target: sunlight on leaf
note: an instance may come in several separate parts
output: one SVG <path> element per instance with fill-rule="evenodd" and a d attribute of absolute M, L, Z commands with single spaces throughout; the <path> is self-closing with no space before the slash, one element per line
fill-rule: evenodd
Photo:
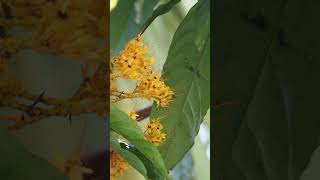
<path fill-rule="evenodd" d="M 118 0 L 110 0 L 110 12 L 116 7 Z"/>

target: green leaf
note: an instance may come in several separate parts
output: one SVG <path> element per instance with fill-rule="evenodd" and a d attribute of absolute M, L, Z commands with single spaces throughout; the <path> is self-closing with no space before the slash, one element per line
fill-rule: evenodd
<path fill-rule="evenodd" d="M 124 113 L 117 108 L 116 106 L 111 104 L 110 109 L 110 128 L 117 133 L 126 139 L 140 152 L 149 160 L 158 172 L 164 178 L 169 179 L 168 174 L 163 161 L 161 155 L 156 147 L 145 139 L 141 128 L 131 119 Z"/>
<path fill-rule="evenodd" d="M 132 39 L 138 34 L 146 20 L 151 16 L 153 9 L 157 2 L 157 0 L 143 0 L 145 1 L 137 0 L 119 0 L 117 5 L 111 13 L 110 24 L 110 39 L 111 57 L 114 57 L 124 46 L 128 41 Z"/>
<path fill-rule="evenodd" d="M 24 179 L 25 180 L 44 180 L 42 179 L 51 180 L 67 180 L 68 178 L 64 175 L 57 169 L 47 162 L 46 160 L 42 159 L 27 151 L 21 143 L 12 135 L 5 129 L 1 128 L 0 131 L 0 137 L 1 141 L 0 148 L 1 159 L 0 168 L 0 175 L 1 179 L 12 180 Z"/>
<path fill-rule="evenodd" d="M 210 6 L 210 2 L 206 0 L 197 3 L 189 12 L 178 28 L 173 38 L 164 68 L 165 73 L 163 75 L 166 80 L 167 85 L 171 87 L 175 92 L 176 96 L 173 103 L 167 108 L 157 108 L 154 105 L 151 117 L 160 117 L 164 126 L 164 130 L 167 135 L 167 141 L 159 148 L 163 157 L 167 168 L 171 169 L 182 159 L 184 155 L 194 144 L 194 140 L 198 133 L 200 125 L 209 107 L 210 87 L 210 41 L 209 28 L 210 14 L 209 10 Z"/>
<path fill-rule="evenodd" d="M 318 140 L 320 133 L 320 116 L 318 108 L 320 86 L 318 82 L 320 75 L 320 64 L 317 60 L 320 56 L 318 48 L 320 44 L 320 39 L 314 36 L 320 29 L 317 17 L 320 13 L 315 7 L 320 5 L 319 2 L 308 0 L 301 3 L 297 1 L 272 1 L 262 0 L 258 2 L 250 1 L 240 2 L 231 0 L 218 2 L 213 10 L 216 14 L 215 25 L 215 44 L 212 70 L 214 79 L 213 99 L 216 105 L 214 109 L 213 140 L 215 144 L 214 153 L 214 178 L 229 180 L 237 179 L 242 180 L 268 179 L 277 180 L 285 180 L 300 179 L 301 175 L 306 167 L 313 152 L 318 146 Z"/>
<path fill-rule="evenodd" d="M 126 148 L 121 146 L 118 141 L 117 135 L 115 132 L 111 131 L 110 134 L 110 144 L 113 150 L 114 150 L 119 154 L 134 168 L 145 177 L 147 177 L 147 171 L 144 165 L 140 159 L 135 156 L 137 155 L 135 155 Z"/>
<path fill-rule="evenodd" d="M 162 176 L 161 175 L 154 165 L 149 159 L 133 146 L 132 146 L 128 148 L 128 150 L 136 155 L 144 164 L 147 170 L 148 176 L 150 179 L 155 180 L 162 180 L 166 179 Z"/>
<path fill-rule="evenodd" d="M 143 28 L 141 32 L 143 33 L 149 26 L 157 17 L 166 13 L 172 9 L 173 7 L 174 6 L 182 0 L 171 0 L 164 4 L 162 4 L 155 10 L 154 10 L 151 16 L 146 22 L 143 26 Z"/>

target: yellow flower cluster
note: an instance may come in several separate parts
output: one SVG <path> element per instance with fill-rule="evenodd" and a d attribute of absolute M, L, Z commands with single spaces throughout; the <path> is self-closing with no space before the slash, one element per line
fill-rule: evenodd
<path fill-rule="evenodd" d="M 160 118 L 155 118 L 157 119 L 151 119 L 146 123 L 144 127 L 145 129 L 144 135 L 145 139 L 152 143 L 153 144 L 158 147 L 164 142 L 166 138 L 166 134 L 162 132 L 163 126 L 160 121 Z M 139 117 L 135 110 L 132 110 L 126 113 L 132 119 L 136 121 L 137 121 L 137 117 Z"/>
<path fill-rule="evenodd" d="M 157 107 L 166 107 L 173 101 L 174 93 L 165 83 L 160 73 L 153 71 L 151 66 L 155 60 L 151 57 L 147 57 L 148 49 L 142 42 L 143 38 L 139 33 L 135 38 L 128 42 L 124 49 L 111 61 L 110 88 L 110 94 L 114 103 L 125 99 L 141 98 L 153 101 L 157 104 Z M 163 126 L 161 123 L 159 118 L 155 119 L 151 119 L 145 126 L 144 138 L 153 144 L 158 147 L 166 140 L 166 134 L 162 132 Z M 112 82 L 118 78 L 123 78 L 135 81 L 135 88 L 131 92 L 127 92 L 118 90 L 116 85 Z M 113 178 L 117 176 L 121 173 L 115 173 L 123 170 L 122 166 L 126 167 L 122 161 L 115 157 L 113 161 L 119 161 L 118 163 L 114 163 L 111 169 L 114 174 Z M 126 113 L 132 120 L 138 121 L 139 116 L 135 110 L 132 110 Z"/>
<path fill-rule="evenodd" d="M 0 104 L 7 102 L 12 99 L 16 97 L 17 95 L 21 93 L 23 85 L 22 81 L 16 78 L 16 76 L 8 71 L 1 71 L 0 69 L 0 97 L 1 101 Z"/>
<path fill-rule="evenodd" d="M 61 155 L 56 155 L 54 159 L 50 162 L 59 170 L 68 176 L 70 180 L 82 180 L 83 178 L 83 174 L 91 174 L 93 171 L 91 169 L 84 167 L 80 159 L 80 154 L 78 153 L 74 153 L 76 154 L 73 154 L 69 157 L 66 158 Z"/>
<path fill-rule="evenodd" d="M 126 170 L 127 170 L 129 166 L 127 162 L 118 154 L 113 150 L 110 150 L 110 180 L 115 180 L 115 178 L 123 175 Z"/>
<path fill-rule="evenodd" d="M 4 26 L 7 33 L 10 34 L 13 27 L 21 28 L 30 34 L 23 37 L 23 44 L 24 48 L 30 48 L 38 51 L 42 51 L 74 58 L 85 57 L 94 62 L 101 60 L 99 52 L 98 52 L 101 48 L 99 44 L 99 39 L 107 39 L 107 13 L 105 13 L 108 1 L 73 0 L 35 0 L 31 1 L 17 0 L 3 0 L 3 2 L 10 10 L 10 18 L 0 17 L 0 24 Z"/>
<path fill-rule="evenodd" d="M 160 73 L 155 72 L 151 69 L 151 65 L 154 61 L 152 57 L 146 57 L 147 53 L 147 48 L 143 45 L 142 40 L 143 39 L 141 35 L 139 35 L 131 41 L 130 40 L 124 49 L 120 54 L 113 59 L 111 63 L 112 66 L 111 69 L 110 79 L 113 80 L 117 78 L 122 78 L 129 79 L 138 81 L 136 87 L 133 92 L 120 92 L 113 86 L 111 82 L 111 95 L 116 97 L 113 102 L 117 102 L 124 99 L 133 98 L 144 98 L 156 102 L 158 107 L 165 107 L 169 105 L 173 98 L 174 94 L 170 87 L 166 85 L 164 81 L 161 77 Z"/>
<path fill-rule="evenodd" d="M 130 110 L 132 111 L 127 112 L 127 115 L 132 119 L 136 121 L 137 121 L 137 119 L 139 116 L 136 112 L 135 110 Z"/>
<path fill-rule="evenodd" d="M 141 35 L 136 36 L 133 40 L 129 41 L 125 48 L 121 51 L 119 55 L 114 58 L 111 63 L 113 72 L 111 75 L 111 80 L 116 78 L 119 77 L 125 78 L 127 79 L 138 80 L 144 76 L 144 75 L 150 71 L 150 65 L 154 62 L 153 58 L 147 58 L 146 56 L 147 52 L 147 48 L 143 45 L 142 40 L 143 39 Z"/>
<path fill-rule="evenodd" d="M 13 54 L 17 53 L 21 47 L 22 47 L 23 43 L 22 39 L 16 39 L 8 38 L 4 37 L 6 38 L 1 38 L 0 45 L 0 60 L 4 62 L 5 61 L 10 58 Z"/>
<path fill-rule="evenodd" d="M 138 82 L 136 87 L 132 94 L 136 97 L 140 97 L 155 101 L 157 104 L 157 106 L 167 107 L 172 100 L 174 95 L 173 91 L 170 88 L 170 87 L 165 84 L 160 74 L 153 72 L 151 72 L 148 77 L 144 77 L 139 81 Z"/>
<path fill-rule="evenodd" d="M 147 140 L 153 144 L 158 147 L 164 142 L 166 138 L 166 134 L 160 131 L 163 129 L 163 125 L 160 123 L 160 119 L 158 118 L 156 119 L 150 119 L 146 125 L 145 126 L 146 132 L 145 130 L 144 136 Z"/>

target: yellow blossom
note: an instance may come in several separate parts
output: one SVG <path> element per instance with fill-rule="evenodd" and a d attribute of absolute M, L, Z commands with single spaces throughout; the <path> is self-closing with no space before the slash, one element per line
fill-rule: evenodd
<path fill-rule="evenodd" d="M 73 154 L 69 157 L 65 158 L 64 156 L 60 155 L 56 155 L 55 158 L 50 162 L 55 166 L 59 169 L 59 170 L 70 178 L 70 180 L 82 180 L 83 178 L 83 174 L 91 174 L 92 172 L 92 170 L 82 166 L 82 163 L 80 159 L 80 154 L 78 153 L 74 153 L 76 154 Z"/>
<path fill-rule="evenodd" d="M 145 130 L 144 136 L 147 140 L 156 146 L 160 146 L 166 138 L 166 134 L 161 132 L 162 128 L 163 130 L 163 126 L 160 122 L 160 120 L 158 117 L 157 119 L 153 119 L 149 120 L 149 121 L 145 126 L 146 132 Z"/>
<path fill-rule="evenodd" d="M 130 118 L 136 121 L 137 121 L 137 119 L 139 116 L 136 112 L 135 110 L 130 110 L 132 111 L 128 111 L 127 114 Z"/>
<path fill-rule="evenodd" d="M 111 62 L 111 71 L 110 78 L 111 82 L 110 87 L 110 95 L 113 97 L 111 102 L 115 103 L 124 99 L 141 98 L 156 102 L 157 106 L 166 107 L 173 101 L 174 93 L 170 87 L 166 85 L 160 73 L 153 71 L 151 66 L 155 60 L 151 57 L 147 57 L 147 47 L 143 44 L 141 35 L 137 35 L 133 40 L 129 41 L 125 47 Z M 160 122 L 159 118 L 155 119 L 151 119 L 145 126 L 144 138 L 153 144 L 158 147 L 166 140 L 166 134 L 162 132 L 163 126 Z M 113 81 L 117 78 L 123 78 L 132 80 L 136 83 L 136 87 L 131 92 L 119 91 Z M 110 179 L 114 179 L 119 175 L 123 174 L 124 168 L 127 164 L 123 163 L 118 157 L 113 157 L 118 164 L 112 164 L 118 168 L 116 168 L 111 165 L 111 174 Z M 130 118 L 137 120 L 138 114 L 133 110 L 126 113 Z M 109 156 L 115 156 L 117 155 L 111 154 Z"/>
<path fill-rule="evenodd" d="M 124 173 L 129 167 L 128 163 L 118 154 L 113 150 L 109 150 L 110 156 L 110 179 L 115 179 L 115 178 L 123 175 Z"/>
<path fill-rule="evenodd" d="M 168 106 L 171 101 L 172 101 L 174 93 L 170 88 L 170 87 L 165 84 L 160 74 L 154 72 L 150 72 L 147 76 L 144 77 L 139 81 L 133 94 L 137 97 L 142 97 L 156 102 L 158 107 L 160 106 L 164 107 Z"/>
<path fill-rule="evenodd" d="M 135 90 L 132 92 L 128 92 L 122 93 L 116 91 L 116 88 L 111 88 L 111 95 L 118 97 L 112 101 L 115 102 L 119 101 L 123 99 L 134 98 L 144 98 L 156 102 L 158 107 L 165 107 L 169 105 L 173 98 L 174 94 L 170 87 L 165 84 L 163 79 L 161 78 L 161 74 L 153 71 L 150 66 L 154 62 L 153 58 L 146 58 L 147 48 L 143 45 L 142 41 L 142 37 L 143 36 L 139 35 L 132 40 L 128 42 L 123 51 L 121 51 L 119 55 L 112 60 L 112 71 L 110 75 L 111 82 L 116 78 L 125 78 L 135 80 L 137 80 L 137 84 Z"/>
<path fill-rule="evenodd" d="M 130 41 L 128 43 L 124 49 L 124 50 L 120 52 L 120 54 L 113 59 L 111 63 L 112 65 L 113 74 L 111 75 L 111 79 L 114 79 L 119 77 L 124 78 L 136 80 L 140 79 L 144 74 L 146 72 L 151 71 L 150 66 L 153 62 L 154 61 L 152 57 L 148 58 L 149 57 L 146 57 L 147 52 L 147 48 L 143 45 L 142 41 L 142 37 L 143 36 L 139 35 L 137 37 Z"/>

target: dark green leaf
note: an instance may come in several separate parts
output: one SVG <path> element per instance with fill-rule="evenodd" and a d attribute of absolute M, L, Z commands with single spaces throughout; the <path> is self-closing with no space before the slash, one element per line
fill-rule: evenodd
<path fill-rule="evenodd" d="M 200 125 L 209 107 L 210 87 L 210 41 L 209 28 L 210 14 L 209 10 L 210 6 L 210 2 L 206 0 L 197 3 L 189 12 L 178 28 L 173 38 L 164 69 L 164 78 L 167 84 L 175 91 L 176 95 L 173 103 L 167 108 L 153 108 L 152 117 L 160 117 L 164 126 L 164 130 L 167 135 L 167 139 L 160 149 L 167 168 L 170 169 L 181 160 L 186 152 L 193 146 L 194 140 L 198 133 Z"/>
<path fill-rule="evenodd" d="M 161 175 L 157 169 L 151 161 L 139 151 L 133 146 L 132 146 L 128 148 L 129 151 L 133 153 L 138 157 L 139 157 L 144 164 L 147 170 L 148 176 L 150 179 L 155 180 L 162 180 L 166 179 L 162 176 Z"/>
<path fill-rule="evenodd" d="M 320 63 L 316 60 L 320 55 L 318 48 L 320 44 L 320 39 L 314 36 L 320 29 L 319 24 L 316 17 L 320 14 L 315 7 L 320 5 L 317 1 L 306 0 L 302 3 L 298 1 L 245 1 L 241 2 L 230 0 L 216 3 L 213 10 L 216 14 L 214 33 L 215 37 L 215 44 L 213 61 L 214 83 L 213 96 L 216 109 L 214 109 L 213 140 L 215 144 L 214 148 L 215 168 L 214 174 L 215 178 L 228 180 L 239 179 L 246 179 L 250 180 L 259 179 L 286 180 L 299 179 L 317 145 L 320 132 L 320 116 L 317 109 L 320 98 L 319 94 L 320 88 L 318 81 L 320 77 Z"/>
<path fill-rule="evenodd" d="M 118 109 L 118 108 L 111 104 L 110 109 L 110 128 L 120 135 L 126 139 L 140 152 L 149 160 L 161 176 L 168 179 L 168 174 L 161 156 L 157 148 L 152 144 L 144 139 L 144 136 L 142 130 L 137 124 L 134 120 L 130 119 L 127 115 Z M 146 167 L 147 169 L 148 171 L 148 167 Z"/>
<path fill-rule="evenodd" d="M 127 149 L 125 147 L 121 147 L 121 146 L 118 141 L 117 135 L 112 130 L 110 133 L 110 144 L 111 148 L 117 152 L 119 154 L 134 168 L 141 174 L 146 177 L 147 177 L 147 171 L 144 165 L 140 159 L 135 156 L 137 155 L 135 155 Z"/>

